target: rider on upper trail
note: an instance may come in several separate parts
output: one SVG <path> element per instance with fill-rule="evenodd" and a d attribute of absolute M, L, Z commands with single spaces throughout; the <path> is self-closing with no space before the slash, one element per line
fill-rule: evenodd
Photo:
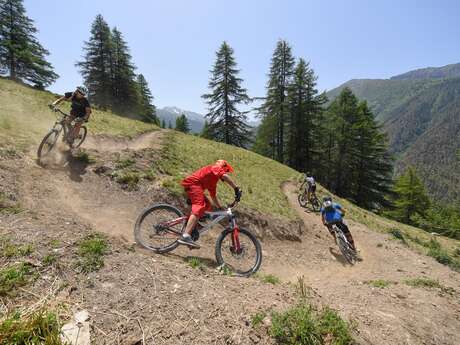
<path fill-rule="evenodd" d="M 86 97 L 87 93 L 87 89 L 82 86 L 78 86 L 74 92 L 68 92 L 64 94 L 64 96 L 58 99 L 51 104 L 50 103 L 50 108 L 54 109 L 58 104 L 65 100 L 71 100 L 71 109 L 69 118 L 66 120 L 68 124 L 77 119 L 81 121 L 76 121 L 73 134 L 70 137 L 72 140 L 78 137 L 82 123 L 88 121 L 91 113 L 92 112 L 90 103 Z"/>
<path fill-rule="evenodd" d="M 181 244 L 196 248 L 200 247 L 191 237 L 192 232 L 197 224 L 198 220 L 203 216 L 206 211 L 211 211 L 212 207 L 209 198 L 204 194 L 204 190 L 208 190 L 215 208 L 221 209 L 222 207 L 217 197 L 217 184 L 220 180 L 225 182 L 234 189 L 236 201 L 241 197 L 241 190 L 231 178 L 228 174 L 234 172 L 232 166 L 224 160 L 220 159 L 213 164 L 203 167 L 184 179 L 181 183 L 185 190 L 191 202 L 192 206 L 191 214 L 189 218 L 184 232 L 178 241 Z"/>
<path fill-rule="evenodd" d="M 343 218 L 345 214 L 345 210 L 341 206 L 340 204 L 333 202 L 331 197 L 327 196 L 323 198 L 323 204 L 321 210 L 320 210 L 322 218 L 323 225 L 327 227 L 331 235 L 335 238 L 335 233 L 332 229 L 332 225 L 335 224 L 344 234 L 352 248 L 355 252 L 357 251 L 355 245 L 353 238 L 347 226 L 343 221 Z"/>
<path fill-rule="evenodd" d="M 308 186 L 307 195 L 307 200 L 310 201 L 311 199 L 311 195 L 315 193 L 316 191 L 316 183 L 314 178 L 308 171 L 305 175 L 305 180 Z"/>

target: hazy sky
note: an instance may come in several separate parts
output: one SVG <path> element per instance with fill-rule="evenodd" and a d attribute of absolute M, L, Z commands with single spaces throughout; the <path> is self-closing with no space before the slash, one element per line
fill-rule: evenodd
<path fill-rule="evenodd" d="M 173 105 L 192 111 L 205 112 L 206 107 L 200 96 L 207 91 L 209 72 L 214 62 L 216 50 L 224 39 L 234 48 L 236 59 L 250 96 L 263 96 L 271 56 L 277 40 L 283 38 L 291 44 L 296 57 L 303 57 L 310 62 L 319 77 L 318 85 L 321 90 L 333 88 L 352 78 L 385 78 L 416 68 L 460 62 L 460 1 L 454 0 L 280 0 L 164 0 L 80 0 L 71 2 L 59 0 L 24 0 L 28 15 L 35 21 L 40 41 L 52 54 L 48 57 L 61 77 L 50 89 L 59 93 L 70 90 L 83 82 L 74 64 L 81 58 L 83 42 L 89 38 L 90 25 L 97 14 L 102 14 L 111 27 L 117 26 L 128 42 L 138 73 L 143 73 L 148 81 L 158 107 Z"/>

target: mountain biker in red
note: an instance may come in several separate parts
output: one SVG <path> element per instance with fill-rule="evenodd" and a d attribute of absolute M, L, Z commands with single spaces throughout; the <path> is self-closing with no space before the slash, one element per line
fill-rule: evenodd
<path fill-rule="evenodd" d="M 210 199 L 204 194 L 204 190 L 208 190 L 215 207 L 221 209 L 222 207 L 216 195 L 217 189 L 217 184 L 220 180 L 225 182 L 234 189 L 235 195 L 235 200 L 240 201 L 242 191 L 228 175 L 234 171 L 230 164 L 224 160 L 219 159 L 214 164 L 203 167 L 184 179 L 181 183 L 185 190 L 192 204 L 191 214 L 189 218 L 184 232 L 178 241 L 179 243 L 195 248 L 201 248 L 192 238 L 191 235 L 199 219 L 203 216 L 205 212 L 212 209 Z"/>
<path fill-rule="evenodd" d="M 327 196 L 323 198 L 323 202 L 321 210 L 320 210 L 322 218 L 323 225 L 327 227 L 331 235 L 335 238 L 335 233 L 332 228 L 332 225 L 335 224 L 344 234 L 352 248 L 355 252 L 357 251 L 355 245 L 353 238 L 347 226 L 343 221 L 343 218 L 345 214 L 345 210 L 341 206 L 340 204 L 333 202 L 331 196 Z"/>
<path fill-rule="evenodd" d="M 73 129 L 73 135 L 69 136 L 72 140 L 78 137 L 81 127 L 83 122 L 88 122 L 91 112 L 92 112 L 90 103 L 86 97 L 87 92 L 86 88 L 82 86 L 78 86 L 74 92 L 68 92 L 64 94 L 64 96 L 58 99 L 51 104 L 50 103 L 50 108 L 54 110 L 55 107 L 60 103 L 65 100 L 71 100 L 71 107 L 70 116 L 65 120 L 69 124 L 78 118 Z M 72 144 L 71 142 L 68 144 Z"/>

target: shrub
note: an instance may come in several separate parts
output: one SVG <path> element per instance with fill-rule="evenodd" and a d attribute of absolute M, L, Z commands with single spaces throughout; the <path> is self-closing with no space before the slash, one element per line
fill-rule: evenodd
<path fill-rule="evenodd" d="M 325 308 L 318 313 L 308 304 L 303 302 L 281 313 L 276 312 L 272 313 L 272 326 L 270 330 L 270 334 L 279 344 L 288 345 L 317 345 L 324 344 L 345 345 L 352 344 L 353 340 L 351 334 L 350 325 L 339 316 L 337 312 L 329 308 Z"/>
<path fill-rule="evenodd" d="M 407 244 L 406 240 L 403 234 L 399 229 L 393 228 L 389 230 L 389 233 L 395 238 L 401 241 L 405 244 Z"/>

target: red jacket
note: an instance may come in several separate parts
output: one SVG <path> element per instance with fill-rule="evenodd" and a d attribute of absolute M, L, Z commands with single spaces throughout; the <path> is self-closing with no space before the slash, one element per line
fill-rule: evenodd
<path fill-rule="evenodd" d="M 221 178 L 226 173 L 222 167 L 215 165 L 210 165 L 202 168 L 196 171 L 191 175 L 185 178 L 181 183 L 185 188 L 195 185 L 199 185 L 205 190 L 207 189 L 212 197 L 216 197 L 216 190 L 217 184 Z"/>

